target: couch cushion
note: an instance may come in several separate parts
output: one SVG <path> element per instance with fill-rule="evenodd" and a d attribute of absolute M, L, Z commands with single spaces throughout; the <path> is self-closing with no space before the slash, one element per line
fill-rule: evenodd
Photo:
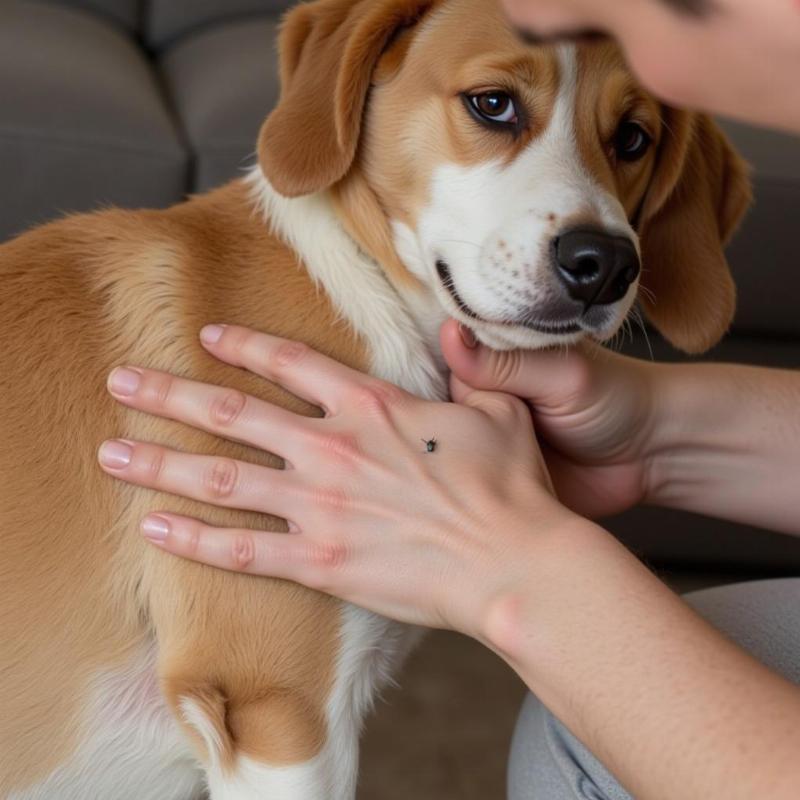
<path fill-rule="evenodd" d="M 205 190 L 240 174 L 245 165 L 252 163 L 258 131 L 267 114 L 277 100 L 279 89 L 274 43 L 277 20 L 255 19 L 215 27 L 184 39 L 167 52 L 161 62 L 163 75 L 195 158 L 193 187 L 195 191 Z"/>
<path fill-rule="evenodd" d="M 118 23 L 131 32 L 138 32 L 140 19 L 140 0 L 45 0 L 49 2 L 56 3 L 68 7 L 86 10 Z"/>
<path fill-rule="evenodd" d="M 153 71 L 131 40 L 114 26 L 83 12 L 49 4 L 18 0 L 4 0 L 0 7 L 0 171 L 6 191 L 0 213 L 0 238 L 65 211 L 84 210 L 107 204 L 127 206 L 163 206 L 180 199 L 185 191 L 187 157 L 161 93 Z"/>
<path fill-rule="evenodd" d="M 210 24 L 236 20 L 248 16 L 268 14 L 275 17 L 279 16 L 289 7 L 295 3 L 289 0 L 151 0 L 147 5 L 147 13 L 145 23 L 145 39 L 148 46 L 155 50 L 161 50 L 187 34 Z"/>
<path fill-rule="evenodd" d="M 755 203 L 729 250 L 730 261 L 739 291 L 736 327 L 739 331 L 800 335 L 800 274 L 794 239 L 800 215 L 800 138 L 766 131 L 725 121 L 723 125 L 740 151 L 754 167 Z"/>

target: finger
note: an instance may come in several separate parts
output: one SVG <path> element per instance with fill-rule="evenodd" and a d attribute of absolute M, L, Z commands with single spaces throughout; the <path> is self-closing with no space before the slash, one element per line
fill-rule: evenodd
<path fill-rule="evenodd" d="M 455 322 L 449 321 L 442 327 L 441 340 L 443 354 L 454 376 L 464 384 L 477 389 L 508 393 L 530 400 L 535 405 L 561 405 L 565 399 L 581 393 L 591 381 L 591 376 L 597 364 L 604 357 L 602 348 L 590 345 L 571 348 L 566 352 L 552 349 L 495 351 L 481 345 L 471 348 L 466 345 Z"/>
<path fill-rule="evenodd" d="M 346 559 L 344 548 L 336 545 L 316 543 L 300 534 L 268 532 L 245 529 L 233 529 L 215 528 L 195 519 L 157 511 L 143 519 L 141 529 L 144 536 L 162 549 L 182 557 L 223 569 L 296 581 L 316 589 L 332 583 L 331 578 Z"/>
<path fill-rule="evenodd" d="M 176 377 L 166 372 L 128 367 L 119 367 L 110 374 L 108 381 L 109 392 L 118 400 L 126 405 L 155 415 L 182 422 L 223 437 L 258 447 L 291 460 L 290 451 L 309 422 L 306 418 L 235 390 Z"/>
<path fill-rule="evenodd" d="M 100 445 L 98 459 L 103 469 L 115 477 L 130 483 L 224 507 L 235 508 L 271 514 L 296 522 L 297 511 L 303 508 L 302 493 L 296 471 L 273 469 L 228 458 L 182 453 L 159 445 L 121 440 L 110 440 Z"/>
<path fill-rule="evenodd" d="M 337 413 L 345 403 L 345 399 L 355 387 L 363 386 L 368 380 L 367 376 L 336 361 L 316 351 L 304 343 L 280 338 L 237 326 L 210 325 L 201 330 L 201 341 L 208 351 L 221 360 L 244 368 L 279 384 L 297 396 L 322 408 L 328 412 Z"/>

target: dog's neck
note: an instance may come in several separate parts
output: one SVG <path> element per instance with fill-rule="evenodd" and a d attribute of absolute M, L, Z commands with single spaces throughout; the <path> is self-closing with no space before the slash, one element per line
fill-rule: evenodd
<path fill-rule="evenodd" d="M 433 292 L 417 277 L 426 273 L 419 263 L 419 249 L 415 242 L 406 241 L 412 229 L 402 225 L 404 235 L 398 239 L 398 231 L 389 221 L 388 215 L 360 169 L 356 168 L 330 190 L 330 195 L 336 212 L 344 228 L 364 253 L 378 265 L 403 302 L 407 311 L 417 324 L 441 371 L 446 371 L 439 340 L 439 330 L 448 316 Z M 397 248 L 398 243 L 403 244 L 402 251 Z"/>
<path fill-rule="evenodd" d="M 275 191 L 259 168 L 255 167 L 248 178 L 254 203 L 274 234 L 295 252 L 313 279 L 326 293 L 341 315 L 365 341 L 370 349 L 372 374 L 399 385 L 415 394 L 432 399 L 444 399 L 447 395 L 446 374 L 438 343 L 438 329 L 445 316 L 430 303 L 427 290 L 402 266 L 389 240 L 381 241 L 374 230 L 369 237 L 371 253 L 367 252 L 359 228 L 368 222 L 367 216 L 342 212 L 342 196 L 326 192 L 295 198 L 286 198 Z M 384 252 L 376 253 L 375 241 Z"/>

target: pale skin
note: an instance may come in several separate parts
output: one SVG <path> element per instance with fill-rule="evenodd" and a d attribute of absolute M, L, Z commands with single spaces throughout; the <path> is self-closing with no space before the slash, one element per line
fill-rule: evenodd
<path fill-rule="evenodd" d="M 248 397 L 240 412 L 222 425 L 212 408 L 238 408 L 227 390 L 140 368 L 111 374 L 108 387 L 117 401 L 274 452 L 287 460 L 284 471 L 238 463 L 223 496 L 208 478 L 217 464 L 207 457 L 172 452 L 155 443 L 119 442 L 101 448 L 100 461 L 109 474 L 143 486 L 284 517 L 290 522 L 290 534 L 213 529 L 201 521 L 157 512 L 143 520 L 143 533 L 162 550 L 224 568 L 298 581 L 400 620 L 457 630 L 474 637 L 506 659 L 547 706 L 600 758 L 635 796 L 644 800 L 794 799 L 800 777 L 800 690 L 762 666 L 707 625 L 592 519 L 642 503 L 682 508 L 800 535 L 795 479 L 800 467 L 800 375 L 785 371 L 727 365 L 661 365 L 625 358 L 588 344 L 565 354 L 552 352 L 490 353 L 451 320 L 441 331 L 442 348 L 451 372 L 452 403 L 430 403 L 329 360 L 306 347 L 233 326 L 206 327 L 200 339 L 211 355 L 274 381 L 326 410 L 323 419 L 308 419 Z M 598 25 L 598 16 L 628 44 L 636 23 L 646 40 L 652 13 L 667 14 L 655 2 L 619 2 L 620 16 L 603 0 L 508 0 L 518 22 L 538 20 L 543 33 Z M 721 71 L 681 98 L 683 58 L 671 58 L 650 75 L 650 85 L 677 101 L 722 111 L 735 101 Z M 740 98 L 739 116 L 800 130 L 799 103 L 777 91 L 753 107 Z M 800 26 L 798 5 L 774 0 L 775 14 Z M 777 25 L 774 51 L 792 60 L 791 48 L 781 49 L 787 26 Z M 749 5 L 745 0 L 719 0 L 734 15 Z M 717 53 L 736 59 L 731 42 L 723 36 Z M 421 439 L 435 436 L 438 446 L 430 453 Z M 674 26 L 706 24 L 677 18 Z M 670 35 L 663 25 L 651 40 Z"/>
<path fill-rule="evenodd" d="M 551 36 L 595 29 L 613 34 L 623 46 L 631 66 L 643 84 L 657 95 L 676 105 L 734 117 L 757 124 L 795 132 L 800 130 L 800 86 L 795 78 L 800 72 L 800 5 L 797 0 L 689 0 L 681 0 L 681 5 L 707 5 L 706 17 L 685 13 L 676 13 L 665 0 L 503 0 L 513 23 L 538 35 Z"/>

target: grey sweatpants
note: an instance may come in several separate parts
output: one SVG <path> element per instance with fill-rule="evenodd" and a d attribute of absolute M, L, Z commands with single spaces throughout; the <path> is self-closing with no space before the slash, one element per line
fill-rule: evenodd
<path fill-rule="evenodd" d="M 529 695 L 522 708 L 514 734 L 508 771 L 508 799 L 513 800 L 631 800 L 631 795 L 622 788 L 605 768 L 533 696 Z M 700 614 L 764 663 L 800 685 L 800 579 L 793 578 L 737 584 L 691 593 L 684 598 Z"/>

